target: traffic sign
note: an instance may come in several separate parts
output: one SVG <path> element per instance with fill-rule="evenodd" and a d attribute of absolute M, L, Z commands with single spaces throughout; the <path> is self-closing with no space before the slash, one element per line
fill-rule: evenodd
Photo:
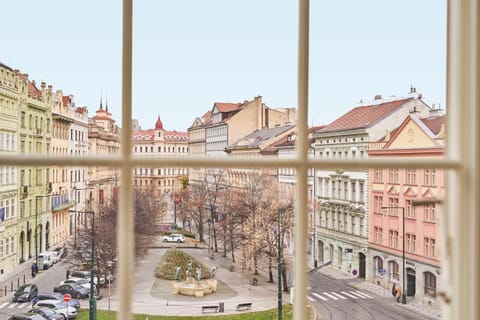
<path fill-rule="evenodd" d="M 67 303 L 71 301 L 71 295 L 69 294 L 64 294 L 63 297 L 64 302 L 68 302 Z"/>
<path fill-rule="evenodd" d="M 355 269 L 353 269 L 352 273 L 355 277 L 357 274 L 357 270 Z"/>

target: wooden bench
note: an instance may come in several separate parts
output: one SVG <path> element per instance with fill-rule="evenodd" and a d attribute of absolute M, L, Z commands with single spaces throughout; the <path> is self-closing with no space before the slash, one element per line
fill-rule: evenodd
<path fill-rule="evenodd" d="M 205 313 L 209 312 L 214 313 L 218 313 L 218 310 L 219 306 L 217 305 L 211 305 L 207 306 L 202 306 L 202 314 Z"/>
<path fill-rule="evenodd" d="M 238 311 L 247 310 L 251 310 L 252 304 L 253 303 L 241 303 L 237 305 L 236 310 Z"/>

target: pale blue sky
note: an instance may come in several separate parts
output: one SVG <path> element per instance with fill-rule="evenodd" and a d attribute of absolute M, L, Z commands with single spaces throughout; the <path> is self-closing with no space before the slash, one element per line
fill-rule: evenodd
<path fill-rule="evenodd" d="M 295 107 L 297 103 L 296 89 L 298 5 L 296 1 L 278 0 L 246 0 L 238 1 L 216 0 L 180 0 L 176 1 L 134 0 L 134 114 L 144 129 L 153 127 L 158 114 L 166 129 L 184 131 L 191 125 L 194 119 L 210 109 L 215 101 L 238 102 L 261 95 L 269 107 Z M 354 107 L 360 100 L 369 101 L 377 94 L 403 96 L 413 84 L 429 104 L 440 103 L 445 108 L 446 6 L 445 0 L 406 0 L 398 1 L 376 0 L 311 1 L 309 124 L 327 124 Z M 98 108 L 101 90 L 108 95 L 109 108 L 120 125 L 121 95 L 121 1 L 106 0 L 98 1 L 88 0 L 80 1 L 46 0 L 42 1 L 3 1 L 1 7 L 0 61 L 30 75 L 31 80 L 44 81 L 67 94 L 74 94 L 77 106 L 87 105 L 91 115 Z"/>

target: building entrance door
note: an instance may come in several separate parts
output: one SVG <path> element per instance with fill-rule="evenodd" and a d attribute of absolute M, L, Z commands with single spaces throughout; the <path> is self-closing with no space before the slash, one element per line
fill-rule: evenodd
<path fill-rule="evenodd" d="M 416 273 L 414 269 L 408 268 L 407 269 L 407 296 L 415 296 L 416 290 Z"/>
<path fill-rule="evenodd" d="M 359 253 L 359 278 L 365 278 L 366 270 L 366 257 L 363 253 Z"/>

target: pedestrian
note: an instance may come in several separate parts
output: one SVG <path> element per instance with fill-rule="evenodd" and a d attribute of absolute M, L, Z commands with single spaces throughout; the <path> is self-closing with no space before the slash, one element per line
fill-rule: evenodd
<path fill-rule="evenodd" d="M 36 262 L 34 265 L 35 270 L 35 274 L 37 274 L 39 271 L 38 265 Z"/>
<path fill-rule="evenodd" d="M 400 302 L 400 299 L 402 295 L 402 291 L 400 285 L 397 289 L 396 294 L 397 298 L 397 302 Z"/>
<path fill-rule="evenodd" d="M 33 263 L 31 267 L 31 272 L 32 278 L 35 278 L 36 273 L 35 270 L 35 263 Z"/>
<path fill-rule="evenodd" d="M 392 291 L 391 292 L 393 297 L 397 296 L 396 295 L 396 284 L 394 283 L 392 287 Z"/>

